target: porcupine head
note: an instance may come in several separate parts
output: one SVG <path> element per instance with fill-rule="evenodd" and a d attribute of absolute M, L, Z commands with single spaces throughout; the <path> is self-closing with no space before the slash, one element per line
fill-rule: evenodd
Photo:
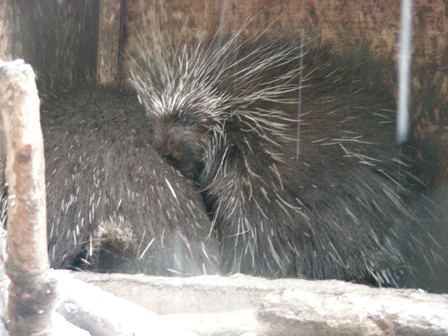
<path fill-rule="evenodd" d="M 213 215 L 221 240 L 221 252 L 227 259 L 223 268 L 224 272 L 242 272 L 254 274 L 286 275 L 292 273 L 294 244 L 284 244 L 293 234 L 295 224 L 283 225 L 286 221 L 280 220 L 282 225 L 271 225 L 268 238 L 264 237 L 264 221 L 274 222 L 277 214 L 267 217 L 258 200 L 270 205 L 281 192 L 284 186 L 284 173 L 292 176 L 295 166 L 285 164 L 291 154 L 283 148 L 294 148 L 295 138 L 291 138 L 291 122 L 289 106 L 293 106 L 297 99 L 297 75 L 302 68 L 295 66 L 301 55 L 298 45 L 265 39 L 261 34 L 250 37 L 242 36 L 243 28 L 228 37 L 209 41 L 201 39 L 183 44 L 179 43 L 167 48 L 162 44 L 140 40 L 138 55 L 131 60 L 131 82 L 144 106 L 152 128 L 154 142 L 162 156 L 186 176 L 198 182 L 204 194 L 205 203 Z M 260 230 L 251 227 L 251 223 L 259 223 Z M 265 250 L 262 244 L 270 244 Z M 261 266 L 256 263 L 261 259 Z"/>
<path fill-rule="evenodd" d="M 197 181 L 208 179 L 215 174 L 220 165 L 220 159 L 225 155 L 227 159 L 239 154 L 238 134 L 241 130 L 249 132 L 255 128 L 259 138 L 280 137 L 284 132 L 285 123 L 282 112 L 274 110 L 267 111 L 260 107 L 273 100 L 280 104 L 285 93 L 298 89 L 292 82 L 300 69 L 294 68 L 273 79 L 266 77 L 269 72 L 276 71 L 295 60 L 300 54 L 295 46 L 289 45 L 276 46 L 272 43 L 260 43 L 260 36 L 240 42 L 243 28 L 224 41 L 217 42 L 216 38 L 209 42 L 199 39 L 192 42 L 183 44 L 179 42 L 168 47 L 162 43 L 149 43 L 141 37 L 137 55 L 131 59 L 131 82 L 138 94 L 141 103 L 145 106 L 146 112 L 152 126 L 154 143 L 163 157 L 186 176 Z M 153 39 L 160 38 L 155 35 Z"/>

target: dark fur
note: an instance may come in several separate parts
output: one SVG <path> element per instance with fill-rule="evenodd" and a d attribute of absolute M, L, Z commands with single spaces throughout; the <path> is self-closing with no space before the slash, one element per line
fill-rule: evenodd
<path fill-rule="evenodd" d="M 136 272 L 164 275 L 188 275 L 215 272 L 217 264 L 218 246 L 211 230 L 211 224 L 206 214 L 201 197 L 187 181 L 161 159 L 149 144 L 149 129 L 135 97 L 105 90 L 88 89 L 48 100 L 42 105 L 42 118 L 46 156 L 49 253 L 52 266 L 57 268 L 78 267 L 103 271 Z"/>
<path fill-rule="evenodd" d="M 332 55 L 323 49 L 306 46 L 307 54 L 301 61 L 299 43 L 270 42 L 260 37 L 247 40 L 236 34 L 219 46 L 208 45 L 205 41 L 174 41 L 175 48 L 164 47 L 168 36 L 153 34 L 152 40 L 139 40 L 139 53 L 130 61 L 133 74 L 131 81 L 145 107 L 154 132 L 154 140 L 161 153 L 185 175 L 194 178 L 199 182 L 211 211 L 221 244 L 222 270 L 274 277 L 303 276 L 318 279 L 334 278 L 383 285 L 408 285 L 404 278 L 416 280 L 418 272 L 428 272 L 428 263 L 417 261 L 432 258 L 434 244 L 413 204 L 422 201 L 415 191 L 422 187 L 412 174 L 406 154 L 408 148 L 399 149 L 394 143 L 394 119 L 393 104 L 386 98 L 360 90 L 361 84 L 341 70 L 348 65 L 332 64 Z M 296 161 L 299 65 L 302 60 L 306 64 L 302 70 L 303 82 L 300 123 L 300 153 Z M 414 273 L 417 264 L 425 266 Z"/>

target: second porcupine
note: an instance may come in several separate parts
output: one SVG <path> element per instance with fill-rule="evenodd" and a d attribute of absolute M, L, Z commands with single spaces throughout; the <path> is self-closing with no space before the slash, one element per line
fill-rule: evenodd
<path fill-rule="evenodd" d="M 99 271 L 141 273 L 163 275 L 191 275 L 217 272 L 217 245 L 200 196 L 184 178 L 162 160 L 149 143 L 148 127 L 135 95 L 127 95 L 116 90 L 89 88 L 46 99 L 42 106 L 42 120 L 46 157 L 48 233 L 49 256 L 52 268 L 86 268 Z"/>
<path fill-rule="evenodd" d="M 211 212 L 221 245 L 222 270 L 274 277 L 301 276 L 318 279 L 334 278 L 390 286 L 427 285 L 416 278 L 430 268 L 422 259 L 432 259 L 433 240 L 412 205 L 419 197 L 413 190 L 422 187 L 412 173 L 405 156 L 394 144 L 394 112 L 383 107 L 393 105 L 389 99 L 354 88 L 344 76 L 339 65 L 332 65 L 332 56 L 323 48 L 314 48 L 310 42 L 305 46 L 306 54 L 302 55 L 301 43 L 273 42 L 261 36 L 242 38 L 242 30 L 223 40 L 219 38 L 211 41 L 201 38 L 186 42 L 173 37 L 167 44 L 167 34 L 153 29 L 152 40 L 139 39 L 137 51 L 130 60 L 131 82 L 145 108 L 154 133 L 153 138 L 163 156 L 187 176 L 198 181 Z"/>

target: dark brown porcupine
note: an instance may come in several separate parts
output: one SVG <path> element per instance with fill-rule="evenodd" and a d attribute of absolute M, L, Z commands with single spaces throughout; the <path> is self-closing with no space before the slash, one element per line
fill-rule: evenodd
<path fill-rule="evenodd" d="M 200 194 L 177 172 L 163 161 L 157 153 L 149 144 L 149 129 L 135 96 L 127 96 L 113 91 L 94 89 L 87 89 L 47 100 L 42 107 L 42 119 L 46 157 L 47 199 L 49 255 L 52 267 L 60 268 L 75 267 L 97 270 L 165 275 L 190 275 L 216 272 L 217 266 L 218 245 L 211 231 L 211 223 L 205 211 Z"/>
<path fill-rule="evenodd" d="M 137 52 L 130 60 L 131 82 L 145 107 L 153 132 L 153 139 L 161 154 L 185 175 L 198 181 L 213 217 L 213 222 L 218 233 L 223 272 L 241 272 L 272 277 L 301 276 L 318 279 L 336 278 L 380 285 L 405 286 L 409 275 L 414 281 L 418 272 L 413 272 L 421 259 L 431 259 L 433 243 L 412 205 L 417 196 L 413 189 L 421 187 L 412 173 L 404 154 L 394 144 L 394 112 L 384 107 L 393 105 L 386 98 L 356 89 L 350 78 L 344 79 L 343 67 L 332 63 L 332 55 L 323 48 L 315 48 L 310 41 L 303 43 L 272 42 L 260 35 L 242 39 L 242 30 L 224 40 L 220 38 L 209 42 L 200 38 L 186 42 L 154 29 L 150 40 L 140 39 Z"/>

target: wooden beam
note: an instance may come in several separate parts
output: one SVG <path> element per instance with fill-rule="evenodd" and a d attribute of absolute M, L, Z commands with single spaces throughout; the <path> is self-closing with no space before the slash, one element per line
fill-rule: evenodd
<path fill-rule="evenodd" d="M 118 79 L 119 67 L 120 45 L 120 30 L 121 4 L 121 0 L 100 0 L 99 15 L 98 44 L 97 69 L 97 80 L 99 85 L 114 85 Z"/>
<path fill-rule="evenodd" d="M 209 336 L 218 335 L 237 336 L 246 335 L 269 336 L 321 336 L 325 335 L 340 336 L 371 335 L 419 336 L 448 335 L 448 295 L 430 294 L 422 290 L 374 288 L 367 286 L 332 280 L 313 281 L 298 279 L 284 279 L 272 280 L 242 275 L 224 276 L 204 276 L 184 278 L 117 274 L 71 273 L 71 275 L 130 301 L 123 300 L 116 304 L 103 293 L 97 295 L 95 290 L 87 288 L 87 284 L 77 281 L 59 271 L 61 302 L 58 308 L 67 319 L 73 323 L 72 316 L 61 311 L 69 301 L 77 306 L 80 311 L 90 311 L 90 315 L 85 316 L 86 320 L 95 321 L 94 315 L 101 315 L 103 325 L 111 317 L 115 325 L 129 325 L 136 330 L 150 330 L 152 335 L 163 335 L 174 326 L 186 334 Z M 143 316 L 147 315 L 146 320 L 142 318 L 138 324 L 129 322 L 129 318 L 125 312 L 132 312 L 135 304 L 145 307 L 149 312 L 138 312 Z M 109 312 L 106 316 L 107 307 L 113 307 L 124 314 L 118 316 Z"/>

